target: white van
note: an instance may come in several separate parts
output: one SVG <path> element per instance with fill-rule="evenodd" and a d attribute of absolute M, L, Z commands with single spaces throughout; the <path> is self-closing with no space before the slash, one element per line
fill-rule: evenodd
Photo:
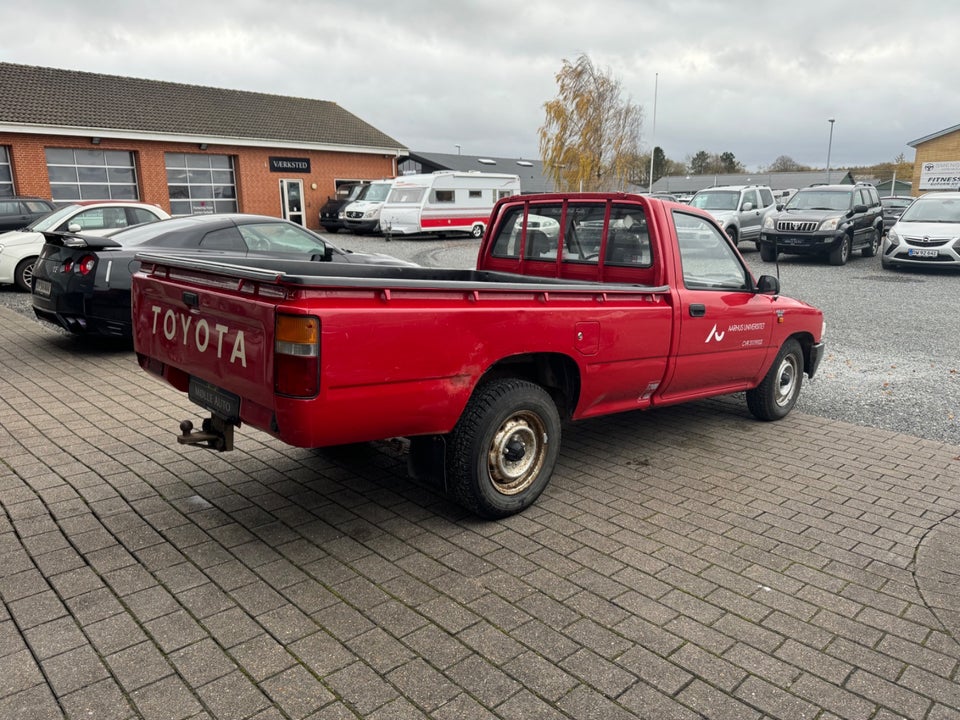
<path fill-rule="evenodd" d="M 481 237 L 493 206 L 499 199 L 521 193 L 519 175 L 498 173 L 439 171 L 434 173 L 409 175 L 397 178 L 380 214 L 380 230 L 387 235 L 404 235 L 428 233 L 468 233 L 475 238 Z"/>
<path fill-rule="evenodd" d="M 361 192 L 354 201 L 346 205 L 343 209 L 343 224 L 350 232 L 360 235 L 379 231 L 381 209 L 393 185 L 394 180 L 378 180 L 369 183 Z"/>

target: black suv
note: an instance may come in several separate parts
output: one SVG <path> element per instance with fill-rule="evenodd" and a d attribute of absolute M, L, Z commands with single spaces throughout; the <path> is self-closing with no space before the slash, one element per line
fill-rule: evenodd
<path fill-rule="evenodd" d="M 357 199 L 360 192 L 370 181 L 355 181 L 338 185 L 335 196 L 330 196 L 320 210 L 319 215 L 320 223 L 325 231 L 335 233 L 346 227 L 342 215 L 343 209 L 350 203 Z"/>
<path fill-rule="evenodd" d="M 0 197 L 0 232 L 19 229 L 28 225 L 37 219 L 52 212 L 56 207 L 54 203 L 49 200 L 33 197 Z"/>
<path fill-rule="evenodd" d="M 854 185 L 815 185 L 801 189 L 777 212 L 768 214 L 764 221 L 760 238 L 760 253 L 762 261 L 771 262 L 776 260 L 778 253 L 827 256 L 831 265 L 845 265 L 853 250 L 860 249 L 864 257 L 872 257 L 878 252 L 883 232 L 883 214 L 879 196 L 874 186 L 864 183 Z"/>

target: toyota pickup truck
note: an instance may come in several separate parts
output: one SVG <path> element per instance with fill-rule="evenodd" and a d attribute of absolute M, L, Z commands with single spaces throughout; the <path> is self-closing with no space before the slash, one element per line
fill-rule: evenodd
<path fill-rule="evenodd" d="M 133 285 L 134 344 L 140 366 L 186 394 L 209 414 L 197 429 L 190 420 L 181 421 L 178 441 L 224 451 L 233 448 L 235 428 L 247 424 L 294 446 L 309 448 L 409 437 L 409 467 L 415 476 L 435 475 L 450 496 L 481 517 L 504 517 L 530 506 L 547 485 L 559 455 L 562 423 L 744 391 L 749 412 L 762 421 L 780 420 L 795 406 L 804 375 L 813 378 L 823 353 L 824 316 L 816 307 L 782 296 L 776 276 L 754 276 L 721 227 L 705 212 L 674 202 L 624 193 L 513 195 L 495 204 L 479 248 L 476 269 L 405 267 L 336 267 L 260 259 L 231 264 L 144 252 Z"/>

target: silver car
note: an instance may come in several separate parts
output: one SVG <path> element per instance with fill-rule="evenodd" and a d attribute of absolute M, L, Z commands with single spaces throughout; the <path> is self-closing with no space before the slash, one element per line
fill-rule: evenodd
<path fill-rule="evenodd" d="M 882 240 L 881 263 L 884 268 L 893 268 L 899 266 L 915 266 L 960 267 L 960 192 L 934 192 L 919 197 L 907 208 Z"/>

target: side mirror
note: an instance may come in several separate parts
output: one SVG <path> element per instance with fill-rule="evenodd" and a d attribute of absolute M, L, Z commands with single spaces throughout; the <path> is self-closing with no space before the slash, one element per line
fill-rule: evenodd
<path fill-rule="evenodd" d="M 780 283 L 777 277 L 769 275 L 761 275 L 757 281 L 757 291 L 759 294 L 770 295 L 778 295 L 780 292 Z"/>
<path fill-rule="evenodd" d="M 864 213 L 868 211 L 868 206 L 860 204 L 862 205 L 856 205 L 851 209 L 851 214 L 855 214 Z"/>
<path fill-rule="evenodd" d="M 67 228 L 68 232 L 73 233 L 78 233 L 82 230 L 82 226 L 77 223 L 70 223 Z"/>
<path fill-rule="evenodd" d="M 754 206 L 752 202 L 746 201 L 742 206 L 741 210 L 745 212 L 748 211 L 752 210 Z"/>
<path fill-rule="evenodd" d="M 784 206 L 785 206 L 784 203 L 779 203 L 776 205 L 776 209 L 778 212 L 783 210 Z"/>

